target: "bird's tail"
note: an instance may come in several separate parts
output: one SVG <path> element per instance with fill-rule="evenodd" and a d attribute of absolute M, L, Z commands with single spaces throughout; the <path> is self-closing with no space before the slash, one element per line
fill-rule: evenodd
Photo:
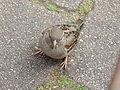
<path fill-rule="evenodd" d="M 78 31 L 82 31 L 81 30 L 84 25 L 84 20 L 78 19 L 80 20 L 77 20 L 75 24 L 76 24 L 76 27 Z"/>

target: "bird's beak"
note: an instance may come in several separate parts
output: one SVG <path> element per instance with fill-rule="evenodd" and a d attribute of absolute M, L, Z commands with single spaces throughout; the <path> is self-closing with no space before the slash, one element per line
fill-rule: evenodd
<path fill-rule="evenodd" d="M 53 42 L 53 46 L 55 49 L 57 42 L 55 39 Z"/>

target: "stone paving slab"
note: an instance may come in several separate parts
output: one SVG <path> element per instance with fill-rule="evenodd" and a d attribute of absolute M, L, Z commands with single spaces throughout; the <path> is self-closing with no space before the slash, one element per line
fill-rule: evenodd
<path fill-rule="evenodd" d="M 41 85 L 45 81 L 48 74 L 53 71 L 57 64 L 57 61 L 45 56 L 37 55 L 39 56 L 31 56 L 35 52 L 34 49 L 37 44 L 40 32 L 47 27 L 52 25 L 61 24 L 67 22 L 67 21 L 63 16 L 58 13 L 49 11 L 43 6 L 29 1 L 30 0 L 1 0 L 0 3 L 0 90 L 12 90 L 16 89 L 29 90 L 35 90 L 37 86 Z M 68 76 L 77 82 L 87 85 L 92 90 L 107 90 L 116 65 L 119 52 L 120 48 L 120 4 L 119 0 L 96 0 L 95 5 L 93 11 L 89 13 L 88 17 L 86 19 L 85 25 L 82 31 L 80 36 L 81 38 L 79 43 L 70 57 L 68 67 L 65 71 Z M 74 0 L 64 0 L 65 4 L 70 2 L 72 4 L 66 4 L 70 7 L 74 7 Z M 76 4 L 80 2 L 80 0 L 75 0 Z M 64 2 L 61 0 L 56 0 L 56 2 Z"/>

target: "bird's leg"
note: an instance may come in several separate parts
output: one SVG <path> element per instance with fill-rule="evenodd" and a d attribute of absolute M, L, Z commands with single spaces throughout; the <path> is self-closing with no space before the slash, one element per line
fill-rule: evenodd
<path fill-rule="evenodd" d="M 67 66 L 68 57 L 67 55 L 64 59 L 64 61 L 60 64 L 61 68 L 59 69 L 63 69 L 65 66 L 65 70 Z"/>
<path fill-rule="evenodd" d="M 36 51 L 38 51 L 33 54 L 33 55 L 42 54 L 43 54 L 43 51 L 39 48 L 35 48 Z"/>

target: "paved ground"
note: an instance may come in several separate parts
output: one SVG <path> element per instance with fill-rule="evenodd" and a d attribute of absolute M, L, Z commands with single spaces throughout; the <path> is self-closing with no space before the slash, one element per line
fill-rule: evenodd
<path fill-rule="evenodd" d="M 34 48 L 38 42 L 39 34 L 43 29 L 52 25 L 60 24 L 61 23 L 65 23 L 66 21 L 63 16 L 57 13 L 46 10 L 44 7 L 31 2 L 28 0 L 1 0 L 0 3 L 0 90 L 33 90 L 45 80 L 48 73 L 49 73 L 53 70 L 57 63 L 58 62 L 47 57 L 39 55 L 37 56 L 31 56 L 31 54 L 35 52 Z M 81 33 L 81 38 L 79 43 L 74 51 L 71 55 L 66 73 L 68 75 L 75 81 L 86 85 L 93 90 L 107 90 L 116 64 L 118 56 L 118 53 L 120 49 L 120 4 L 119 0 L 96 0 L 94 11 L 90 12 L 86 20 L 84 28 Z M 72 0 L 55 0 L 61 3 L 59 4 L 64 6 L 61 2 L 65 2 L 66 7 L 75 7 L 74 0 Z M 80 0 L 75 0 L 76 6 L 80 1 Z M 68 1 L 72 4 L 68 4 Z"/>

